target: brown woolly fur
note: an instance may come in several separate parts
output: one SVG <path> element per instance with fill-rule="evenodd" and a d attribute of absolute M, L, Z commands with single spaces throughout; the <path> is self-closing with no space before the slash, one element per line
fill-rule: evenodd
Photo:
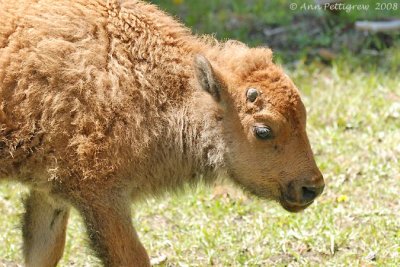
<path fill-rule="evenodd" d="M 226 176 L 258 196 L 279 201 L 285 209 L 295 212 L 305 209 L 323 190 L 323 178 L 315 163 L 305 130 L 306 113 L 297 89 L 281 69 L 272 62 L 272 52 L 267 48 L 250 48 L 237 41 L 219 42 L 209 37 L 195 37 L 189 30 L 154 6 L 141 1 L 93 0 L 0 0 L 0 179 L 19 181 L 29 186 L 32 191 L 25 203 L 26 211 L 23 220 L 24 253 L 27 266 L 55 266 L 62 256 L 69 210 L 71 206 L 78 209 L 84 219 L 93 248 L 105 266 L 149 266 L 149 259 L 130 221 L 130 203 L 136 199 L 179 188 L 186 183 L 195 183 L 200 180 L 209 182 L 220 176 Z M 249 88 L 253 95 L 246 97 Z"/>

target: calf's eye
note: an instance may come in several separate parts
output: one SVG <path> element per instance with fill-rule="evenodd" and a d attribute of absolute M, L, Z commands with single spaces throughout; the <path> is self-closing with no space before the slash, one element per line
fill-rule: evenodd
<path fill-rule="evenodd" d="M 257 89 L 253 88 L 249 88 L 247 91 L 246 96 L 248 101 L 253 102 L 255 101 L 258 96 L 258 94 L 259 94 Z"/>
<path fill-rule="evenodd" d="M 272 139 L 273 138 L 273 134 L 271 128 L 267 126 L 254 126 L 253 130 L 257 138 L 264 140 Z"/>

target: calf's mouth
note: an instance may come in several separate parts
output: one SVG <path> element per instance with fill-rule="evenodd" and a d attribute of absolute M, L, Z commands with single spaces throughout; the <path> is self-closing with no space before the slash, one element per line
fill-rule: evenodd
<path fill-rule="evenodd" d="M 286 210 L 290 212 L 295 212 L 293 213 L 299 212 L 305 209 L 311 205 L 314 201 L 308 202 L 310 203 L 303 204 L 295 203 L 288 200 L 283 197 L 281 197 L 279 201 L 280 205 Z"/>

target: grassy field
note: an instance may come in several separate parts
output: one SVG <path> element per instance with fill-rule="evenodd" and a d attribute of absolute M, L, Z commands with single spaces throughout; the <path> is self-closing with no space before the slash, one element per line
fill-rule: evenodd
<path fill-rule="evenodd" d="M 285 211 L 276 203 L 264 201 L 242 193 L 236 189 L 228 186 L 229 194 L 216 194 L 213 189 L 200 186 L 196 189 L 188 189 L 185 194 L 166 196 L 135 205 L 133 212 L 133 221 L 145 246 L 153 258 L 158 258 L 159 266 L 400 266 L 400 52 L 400 41 L 394 40 L 390 47 L 371 53 L 344 51 L 337 52 L 337 56 L 327 64 L 317 57 L 310 59 L 301 52 L 290 58 L 281 57 L 282 63 L 301 91 L 308 111 L 308 127 L 309 137 L 319 165 L 325 177 L 327 186 L 322 196 L 307 210 L 299 214 L 291 214 Z M 0 184 L 0 264 L 22 263 L 19 217 L 23 212 L 21 200 L 26 192 L 24 186 L 13 184 Z M 65 254 L 60 266 L 100 266 L 87 247 L 84 227 L 77 213 L 73 212 L 69 226 Z M 194 1 L 170 3 L 166 2 L 164 8 L 183 16 L 184 22 L 204 32 L 219 31 L 225 37 L 246 39 L 218 25 L 213 28 L 208 18 L 204 18 L 210 25 L 205 28 L 188 19 L 189 15 L 181 13 L 196 10 Z M 288 15 L 275 14 L 274 20 L 284 25 L 293 18 Z M 221 16 L 216 10 L 215 16 Z M 371 51 L 369 46 L 364 51 Z"/>

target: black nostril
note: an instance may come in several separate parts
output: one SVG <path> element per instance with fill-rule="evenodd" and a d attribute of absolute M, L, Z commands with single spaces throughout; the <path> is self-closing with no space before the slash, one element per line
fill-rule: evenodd
<path fill-rule="evenodd" d="M 309 202 L 313 200 L 317 197 L 317 191 L 315 187 L 302 187 L 302 197 L 304 202 Z"/>
<path fill-rule="evenodd" d="M 324 186 L 303 186 L 302 188 L 302 192 L 303 202 L 309 202 L 313 200 L 317 197 L 323 192 L 324 188 Z"/>

